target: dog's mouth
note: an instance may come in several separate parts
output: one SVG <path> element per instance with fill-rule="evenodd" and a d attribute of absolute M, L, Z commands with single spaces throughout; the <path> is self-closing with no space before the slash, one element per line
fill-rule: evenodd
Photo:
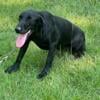
<path fill-rule="evenodd" d="M 31 30 L 28 30 L 27 32 L 23 34 L 19 34 L 16 40 L 16 47 L 20 48 L 23 47 L 28 38 L 31 34 L 32 33 Z"/>

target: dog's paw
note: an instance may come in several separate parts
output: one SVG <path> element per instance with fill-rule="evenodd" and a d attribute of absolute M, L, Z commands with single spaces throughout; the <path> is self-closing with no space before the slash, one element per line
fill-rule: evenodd
<path fill-rule="evenodd" d="M 43 71 L 39 74 L 38 74 L 37 78 L 40 79 L 41 79 L 47 75 L 47 72 L 45 71 Z"/>
<path fill-rule="evenodd" d="M 5 73 L 9 73 L 9 74 L 13 72 L 16 72 L 19 68 L 19 66 L 18 65 L 14 65 L 10 67 L 8 67 L 5 71 Z"/>

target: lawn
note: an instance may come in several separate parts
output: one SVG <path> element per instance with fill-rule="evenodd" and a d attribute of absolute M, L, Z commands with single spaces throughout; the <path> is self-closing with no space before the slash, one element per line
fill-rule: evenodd
<path fill-rule="evenodd" d="M 100 100 L 100 1 L 98 0 L 0 0 L 0 100 Z M 10 75 L 4 73 L 4 70 L 11 65 L 12 65 L 15 60 L 19 50 L 15 47 L 15 40 L 17 35 L 14 30 L 15 27 L 18 20 L 18 15 L 23 11 L 30 8 L 38 10 L 46 10 L 52 13 L 52 14 L 57 15 L 70 20 L 70 21 L 79 26 L 83 30 L 84 30 L 86 38 L 86 47 L 87 49 L 84 57 L 75 60 L 73 56 L 67 53 L 61 54 L 56 55 L 52 68 L 49 74 L 42 80 L 38 80 L 36 77 L 43 67 L 45 63 L 47 52 L 40 49 L 33 43 L 31 43 L 21 65 L 21 67 L 19 71 Z M 7 59 L 3 58 L 5 57 L 9 57 Z M 4 59 L 3 61 L 2 63 L 2 59 Z"/>

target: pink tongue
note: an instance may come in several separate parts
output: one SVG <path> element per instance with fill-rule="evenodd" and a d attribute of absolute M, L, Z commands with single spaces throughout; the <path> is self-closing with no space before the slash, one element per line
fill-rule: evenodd
<path fill-rule="evenodd" d="M 25 43 L 27 39 L 27 35 L 29 34 L 26 33 L 24 34 L 20 34 L 17 38 L 16 43 L 16 47 L 21 48 Z"/>

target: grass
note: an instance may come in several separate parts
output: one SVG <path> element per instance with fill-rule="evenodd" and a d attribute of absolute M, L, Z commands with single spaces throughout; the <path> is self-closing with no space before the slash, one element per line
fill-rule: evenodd
<path fill-rule="evenodd" d="M 86 38 L 86 44 L 87 48 L 86 55 L 83 57 L 79 59 L 75 60 L 72 56 L 67 53 L 66 53 L 62 56 L 57 55 L 53 63 L 53 66 L 50 73 L 42 80 L 38 80 L 36 77 L 37 75 L 43 67 L 45 63 L 47 52 L 40 49 L 33 43 L 31 43 L 22 63 L 20 71 L 17 72 L 10 75 L 5 74 L 3 71 L 15 61 L 18 51 L 17 47 L 15 51 L 9 56 L 7 60 L 1 63 L 0 64 L 0 100 L 100 100 L 100 12 L 99 7 L 100 9 L 100 4 L 99 0 L 22 0 L 24 1 L 18 0 L 0 0 L 0 60 L 11 51 L 15 48 L 15 43 L 16 35 L 14 29 L 16 25 L 18 17 L 19 14 L 24 10 L 31 8 L 38 10 L 47 10 L 52 13 L 54 14 L 70 20 L 71 21 L 82 28 L 85 32 Z"/>

